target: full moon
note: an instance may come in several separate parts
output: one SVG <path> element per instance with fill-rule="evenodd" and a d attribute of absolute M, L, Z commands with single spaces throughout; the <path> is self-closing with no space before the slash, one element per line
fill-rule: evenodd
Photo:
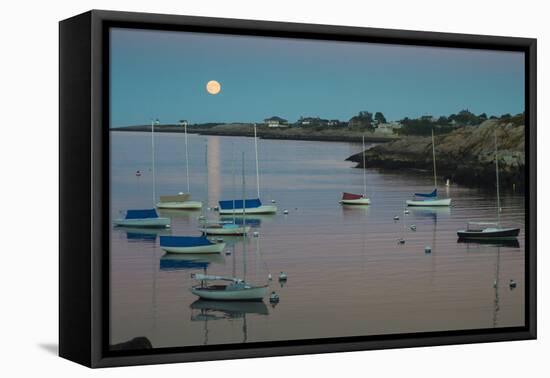
<path fill-rule="evenodd" d="M 218 94 L 221 90 L 221 86 L 219 82 L 215 80 L 212 80 L 207 83 L 206 88 L 207 92 L 213 95 L 214 95 Z"/>

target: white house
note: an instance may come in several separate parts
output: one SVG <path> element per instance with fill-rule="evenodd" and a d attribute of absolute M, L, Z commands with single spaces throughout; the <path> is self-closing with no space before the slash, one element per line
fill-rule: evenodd
<path fill-rule="evenodd" d="M 277 116 L 275 116 L 268 118 L 264 119 L 264 123 L 268 125 L 268 127 L 273 128 L 284 127 L 288 127 L 288 121 L 282 118 Z"/>

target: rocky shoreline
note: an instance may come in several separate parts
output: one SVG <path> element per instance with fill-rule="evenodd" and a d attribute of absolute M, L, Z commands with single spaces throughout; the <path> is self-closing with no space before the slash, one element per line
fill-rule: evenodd
<path fill-rule="evenodd" d="M 496 186 L 495 165 L 494 132 L 497 131 L 499 155 L 499 167 L 500 183 L 502 190 L 514 190 L 523 191 L 525 187 L 525 125 L 518 126 L 495 119 L 486 121 L 478 126 L 462 127 L 448 134 L 435 137 L 437 168 L 438 177 L 444 180 L 448 179 L 452 182 L 472 187 L 492 188 Z M 416 137 L 408 136 L 394 141 L 378 145 L 365 151 L 367 167 L 394 170 L 419 169 L 429 171 L 431 175 L 433 169 L 431 137 Z M 358 163 L 357 167 L 362 168 L 362 153 L 349 156 L 348 160 Z"/>

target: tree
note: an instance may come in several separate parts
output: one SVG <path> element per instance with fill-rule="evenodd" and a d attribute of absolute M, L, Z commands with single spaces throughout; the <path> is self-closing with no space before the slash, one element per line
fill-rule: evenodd
<path fill-rule="evenodd" d="M 376 123 L 387 123 L 387 121 L 385 117 L 382 112 L 376 112 L 374 116 L 374 120 L 378 122 Z"/>

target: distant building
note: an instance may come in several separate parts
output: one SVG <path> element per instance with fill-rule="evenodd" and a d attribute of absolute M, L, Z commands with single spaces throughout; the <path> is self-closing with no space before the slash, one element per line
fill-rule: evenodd
<path fill-rule="evenodd" d="M 395 129 L 400 129 L 403 125 L 399 122 L 389 122 L 387 123 L 379 123 L 376 131 L 379 133 L 385 133 L 389 134 L 393 133 Z"/>
<path fill-rule="evenodd" d="M 345 123 L 340 121 L 336 119 L 332 120 L 329 120 L 327 123 L 328 126 L 336 127 L 345 126 Z"/>
<path fill-rule="evenodd" d="M 319 117 L 300 117 L 300 118 L 297 123 L 300 126 L 326 126 L 331 122 L 325 119 L 322 119 Z"/>
<path fill-rule="evenodd" d="M 287 120 L 277 116 L 275 116 L 268 118 L 264 119 L 264 123 L 267 124 L 268 127 L 273 128 L 284 127 L 288 127 L 288 122 Z"/>

